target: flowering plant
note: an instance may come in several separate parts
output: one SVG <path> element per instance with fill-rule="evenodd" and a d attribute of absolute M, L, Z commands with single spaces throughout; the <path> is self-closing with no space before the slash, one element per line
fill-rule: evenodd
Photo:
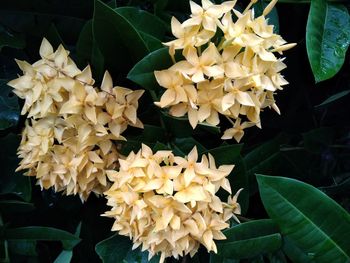
<path fill-rule="evenodd" d="M 299 5 L 300 0 L 253 0 L 227 1 L 215 0 L 143 1 L 103 0 L 45 1 L 2 0 L 0 11 L 0 161 L 2 168 L 0 175 L 0 262 L 88 262 L 168 263 L 279 262 L 349 262 L 350 252 L 347 238 L 350 234 L 350 223 L 348 190 L 349 180 L 349 135 L 348 104 L 350 84 L 348 59 L 346 52 L 350 42 L 350 15 L 346 1 L 311 0 L 309 4 Z"/>

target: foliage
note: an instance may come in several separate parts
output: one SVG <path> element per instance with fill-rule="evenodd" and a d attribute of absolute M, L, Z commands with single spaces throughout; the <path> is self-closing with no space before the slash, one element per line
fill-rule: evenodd
<path fill-rule="evenodd" d="M 277 96 L 281 113 L 280 117 L 267 111 L 262 112 L 262 129 L 251 128 L 239 144 L 231 140 L 222 142 L 220 132 L 227 128 L 225 122 L 218 127 L 200 124 L 193 130 L 186 117 L 177 118 L 156 107 L 154 102 L 159 100 L 163 92 L 153 74 L 154 70 L 162 70 L 172 65 L 172 60 L 161 43 L 172 40 L 170 29 L 171 15 L 182 21 L 189 15 L 188 1 L 146 0 L 103 0 L 47 1 L 3 0 L 0 5 L 0 161 L 2 168 L 0 179 L 0 262 L 102 262 L 148 262 L 148 254 L 140 249 L 132 250 L 132 243 L 127 237 L 111 235 L 113 220 L 99 216 L 108 210 L 105 199 L 91 195 L 84 205 L 77 196 L 63 196 L 51 189 L 42 191 L 33 179 L 15 171 L 19 162 L 16 154 L 25 117 L 19 114 L 24 102 L 13 95 L 6 83 L 20 73 L 14 59 L 26 60 L 32 63 L 39 59 L 38 50 L 44 36 L 57 48 L 61 42 L 81 69 L 90 63 L 95 80 L 100 84 L 105 70 L 110 72 L 114 82 L 134 90 L 142 88 L 147 90 L 140 100 L 138 116 L 145 125 L 143 130 L 132 128 L 123 134 L 126 138 L 121 150 L 124 155 L 140 149 L 142 142 L 155 150 L 171 148 L 176 155 L 185 156 L 196 145 L 199 153 L 211 153 L 219 164 L 236 164 L 229 178 L 233 192 L 243 188 L 238 200 L 242 207 L 241 224 L 233 223 L 224 233 L 228 239 L 217 242 L 218 254 L 209 254 L 203 248 L 192 258 L 183 258 L 179 262 L 345 262 L 350 261 L 350 249 L 347 239 L 350 235 L 350 200 L 348 195 L 350 188 L 350 123 L 349 118 L 350 62 L 348 48 L 350 41 L 350 28 L 349 3 L 341 0 L 281 0 L 269 15 L 269 21 L 287 42 L 296 42 L 297 46 L 285 54 L 288 68 L 283 72 L 290 83 Z M 254 6 L 256 13 L 261 14 L 267 3 L 260 0 Z M 241 0 L 237 3 L 242 12 L 249 1 Z M 218 195 L 224 199 L 228 194 L 219 190 Z M 158 262 L 159 257 L 155 257 L 149 262 Z M 166 262 L 177 262 L 174 258 Z"/>

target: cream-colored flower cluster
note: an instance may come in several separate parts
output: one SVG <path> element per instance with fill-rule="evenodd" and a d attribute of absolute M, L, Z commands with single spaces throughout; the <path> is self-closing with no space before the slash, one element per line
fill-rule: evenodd
<path fill-rule="evenodd" d="M 25 128 L 22 134 L 22 140 L 17 153 L 22 160 L 17 170 L 28 169 L 25 175 L 36 176 L 41 187 L 46 189 L 52 187 L 57 191 L 64 191 L 67 195 L 78 194 L 84 201 L 92 191 L 100 195 L 107 189 L 108 184 L 105 170 L 117 168 L 118 155 L 116 140 L 125 140 L 121 134 L 129 125 L 142 128 L 142 124 L 137 117 L 138 100 L 143 93 L 143 89 L 134 91 L 121 87 L 113 87 L 112 79 L 108 72 L 105 73 L 100 89 L 94 87 L 94 80 L 89 66 L 82 71 L 78 69 L 62 45 L 55 51 L 45 38 L 40 48 L 41 59 L 32 65 L 24 61 L 16 61 L 23 72 L 22 76 L 7 83 L 13 88 L 16 95 L 25 100 L 21 114 L 29 113 Z"/>
<path fill-rule="evenodd" d="M 277 1 L 273 0 L 265 9 L 262 16 L 254 17 L 254 11 L 251 7 L 256 0 L 252 1 L 242 13 L 234 9 L 236 1 L 228 1 L 216 6 L 208 0 L 202 0 L 202 6 L 190 1 L 192 16 L 181 24 L 174 16 L 171 22 L 172 32 L 176 39 L 164 44 L 169 46 L 169 52 L 175 64 L 168 69 L 160 71 L 155 71 L 155 76 L 159 84 L 166 89 L 157 105 L 162 108 L 170 108 L 169 113 L 177 118 L 187 114 L 190 123 L 194 129 L 198 123 L 205 122 L 215 126 L 220 123 L 219 114 L 223 115 L 232 123 L 233 127 L 225 131 L 221 139 L 229 139 L 234 138 L 238 143 L 244 134 L 244 129 L 253 126 L 261 128 L 260 113 L 264 108 L 270 107 L 279 113 L 279 109 L 275 103 L 274 94 L 288 83 L 280 73 L 286 66 L 283 62 L 283 58 L 276 57 L 276 52 L 280 53 L 291 48 L 296 44 L 287 44 L 280 35 L 273 33 L 273 26 L 269 25 L 265 16 L 269 13 Z M 175 50 L 182 50 L 183 60 L 175 62 Z"/>
<path fill-rule="evenodd" d="M 161 253 L 161 263 L 167 257 L 174 256 L 175 258 L 189 254 L 193 257 L 201 243 L 210 251 L 218 252 L 214 240 L 226 239 L 221 230 L 229 227 L 228 220 L 233 217 L 238 221 L 236 214 L 240 214 L 240 207 L 237 201 L 238 194 L 228 198 L 228 202 L 222 202 L 216 194 L 220 187 L 231 193 L 230 185 L 227 177 L 235 166 L 231 165 L 223 165 L 217 168 L 212 155 L 203 155 L 200 162 L 197 161 L 198 154 L 195 146 L 186 158 L 173 155 L 171 151 L 158 151 L 154 153 L 147 145 L 142 145 L 142 149 L 138 153 L 131 152 L 127 158 L 120 161 L 120 171 L 111 170 L 107 171 L 108 178 L 114 183 L 109 190 L 105 193 L 108 200 L 108 205 L 112 207 L 111 211 L 106 212 L 105 215 L 116 219 L 111 231 L 118 231 L 120 235 L 129 236 L 133 241 L 135 248 L 141 245 L 143 250 L 148 250 L 150 257 L 157 253 Z"/>

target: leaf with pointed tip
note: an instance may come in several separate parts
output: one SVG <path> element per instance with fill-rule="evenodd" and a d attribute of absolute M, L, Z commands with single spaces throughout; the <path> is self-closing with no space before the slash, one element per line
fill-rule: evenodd
<path fill-rule="evenodd" d="M 312 255 L 312 259 L 319 263 L 329 263 L 327 262 L 342 263 L 350 260 L 350 247 L 348 244 L 348 238 L 350 235 L 350 215 L 340 206 L 334 201 L 315 187 L 291 178 L 257 175 L 257 179 L 259 186 L 260 195 L 264 206 L 269 215 L 279 227 L 282 234 L 291 240 L 295 245 L 299 249 L 308 255 Z M 288 251 L 285 251 L 288 255 Z"/>
<path fill-rule="evenodd" d="M 328 3 L 326 0 L 312 0 L 306 28 L 306 44 L 308 57 L 316 83 L 333 77 L 340 69 L 344 63 L 346 52 L 350 43 L 350 17 L 347 9 L 344 5 Z"/>

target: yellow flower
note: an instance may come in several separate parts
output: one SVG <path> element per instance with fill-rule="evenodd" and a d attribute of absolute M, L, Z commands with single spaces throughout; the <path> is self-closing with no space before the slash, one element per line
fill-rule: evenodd
<path fill-rule="evenodd" d="M 273 25 L 269 25 L 265 16 L 272 10 L 278 0 L 271 1 L 259 17 L 254 17 L 252 6 L 257 0 L 252 0 L 242 13 L 234 9 L 235 1 L 224 2 L 220 5 L 215 5 L 208 0 L 202 0 L 202 6 L 190 1 L 192 16 L 181 24 L 177 19 L 172 18 L 172 30 L 176 39 L 167 43 L 174 63 L 168 70 L 163 71 L 163 77 L 159 77 L 159 70 L 154 73 L 159 84 L 167 89 L 161 98 L 161 102 L 154 102 L 162 108 L 169 108 L 169 114 L 178 117 L 186 115 L 193 129 L 200 123 L 204 122 L 216 126 L 220 124 L 220 115 L 224 115 L 230 122 L 237 126 L 224 132 L 222 139 L 234 138 L 239 142 L 244 134 L 243 129 L 253 126 L 261 128 L 260 113 L 264 108 L 269 107 L 280 113 L 274 98 L 275 93 L 288 83 L 280 72 L 287 66 L 283 62 L 284 58 L 277 58 L 275 53 L 283 54 L 283 52 L 295 46 L 294 42 L 289 45 L 280 35 L 273 33 Z M 181 81 L 186 81 L 186 87 L 190 87 L 186 97 L 182 89 L 178 88 L 184 86 L 182 82 L 172 86 L 168 84 L 174 75 Z M 182 49 L 183 60 L 175 61 L 175 49 Z M 221 31 L 217 35 L 217 30 Z"/>
<path fill-rule="evenodd" d="M 26 123 L 17 155 L 22 159 L 17 170 L 28 169 L 28 171 L 24 174 L 37 177 L 39 186 L 46 189 L 52 187 L 57 191 L 63 191 L 66 195 L 78 194 L 82 200 L 86 200 L 91 192 L 102 194 L 109 186 L 106 170 L 118 168 L 117 160 L 121 157 L 117 151 L 118 145 L 117 140 L 125 140 L 122 134 L 129 125 L 142 128 L 143 124 L 137 117 L 138 100 L 143 95 L 143 90 L 134 91 L 123 87 L 113 87 L 112 79 L 107 71 L 104 77 L 101 89 L 93 86 L 95 81 L 92 77 L 91 69 L 88 65 L 83 71 L 79 70 L 69 56 L 69 52 L 61 46 L 55 51 L 46 39 L 43 39 L 39 52 L 42 59 L 31 65 L 24 61 L 16 61 L 25 75 L 9 82 L 17 95 L 26 100 L 21 114 L 28 113 L 28 118 L 33 118 Z"/>
<path fill-rule="evenodd" d="M 215 65 L 219 60 L 220 56 L 214 44 L 210 43 L 208 47 L 203 52 L 200 58 L 197 53 L 197 49 L 193 47 L 188 47 L 184 55 L 187 61 L 181 61 L 177 63 L 171 67 L 172 70 L 176 70 L 191 77 L 192 81 L 195 83 L 197 83 L 205 80 L 204 75 L 210 77 L 215 77 L 219 76 L 223 74 L 223 69 L 217 65 Z"/>
<path fill-rule="evenodd" d="M 142 145 L 142 149 L 136 154 L 132 152 L 124 160 L 120 160 L 120 171 L 111 170 L 107 172 L 109 178 L 113 183 L 109 190 L 105 192 L 111 210 L 104 215 L 115 219 L 112 229 L 122 235 L 129 236 L 133 241 L 133 249 L 141 245 L 143 250 L 148 250 L 151 257 L 157 253 L 161 253 L 160 262 L 164 262 L 165 258 L 172 256 L 176 258 L 189 254 L 193 257 L 202 243 L 210 251 L 216 252 L 215 240 L 226 239 L 221 231 L 229 226 L 227 222 L 230 218 L 235 217 L 234 213 L 241 213 L 237 201 L 238 192 L 234 197 L 228 199 L 228 203 L 223 202 L 215 195 L 221 186 L 230 192 L 231 188 L 226 177 L 233 170 L 233 165 L 224 165 L 216 168 L 214 159 L 211 155 L 207 156 L 203 155 L 201 162 L 198 162 L 198 154 L 195 146 L 186 158 L 173 155 L 171 151 L 159 151 L 153 154 L 152 150 L 147 145 Z"/>
<path fill-rule="evenodd" d="M 233 126 L 233 128 L 227 129 L 224 133 L 224 135 L 220 138 L 225 139 L 230 139 L 235 138 L 235 140 L 239 143 L 244 134 L 244 129 L 251 127 L 255 125 L 254 123 L 244 122 L 241 125 L 241 119 L 239 118 L 237 118 Z"/>
<path fill-rule="evenodd" d="M 202 7 L 190 0 L 190 4 L 192 15 L 191 13 L 191 18 L 185 21 L 182 26 L 184 27 L 202 25 L 204 29 L 209 31 L 216 32 L 217 20 L 224 14 L 230 11 L 234 6 L 236 1 L 230 1 L 224 2 L 220 5 L 215 5 L 208 0 L 202 0 Z"/>

